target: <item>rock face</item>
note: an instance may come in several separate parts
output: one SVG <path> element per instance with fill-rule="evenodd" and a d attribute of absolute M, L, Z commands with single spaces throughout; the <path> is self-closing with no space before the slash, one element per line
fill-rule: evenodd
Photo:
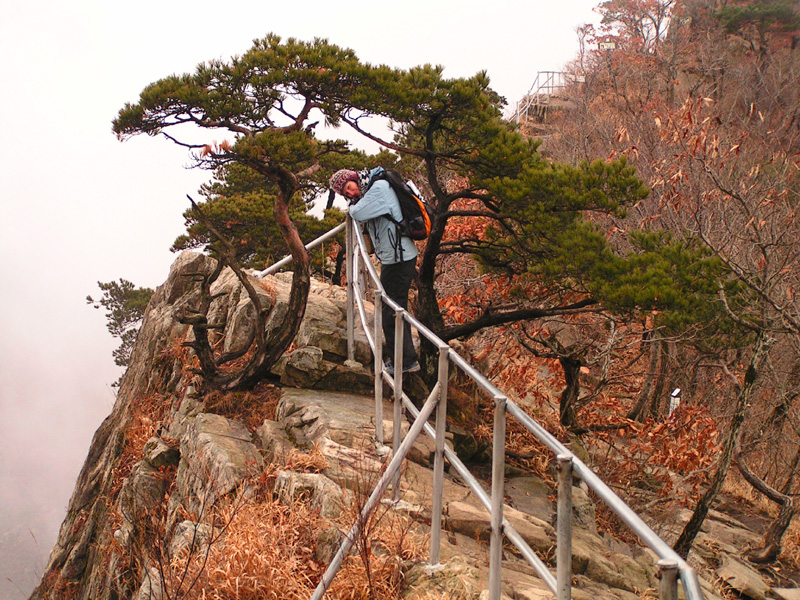
<path fill-rule="evenodd" d="M 212 506 L 222 497 L 232 492 L 251 475 L 263 469 L 263 458 L 253 443 L 251 434 L 243 424 L 219 415 L 200 413 L 188 423 L 180 440 L 180 460 L 176 476 L 177 496 L 172 502 L 180 502 L 191 512 L 202 513 L 204 507 Z"/>
<path fill-rule="evenodd" d="M 313 282 L 307 313 L 294 347 L 273 370 L 282 388 L 274 419 L 252 424 L 210 412 L 211 397 L 198 391 L 199 381 L 188 367 L 181 345 L 190 333 L 179 321 L 180 314 L 197 300 L 196 277 L 214 269 L 212 259 L 188 252 L 178 257 L 165 284 L 158 288 L 151 301 L 114 409 L 95 435 L 42 581 L 31 597 L 97 600 L 124 598 L 166 598 L 153 559 L 143 563 L 135 578 L 121 576 L 126 553 L 142 540 L 136 536 L 145 528 L 158 526 L 162 542 L 148 556 L 171 559 L 207 547 L 222 534 L 201 519 L 221 498 L 235 496 L 243 502 L 256 493 L 252 483 L 268 475 L 270 464 L 283 464 L 298 451 L 318 453 L 322 466 L 312 474 L 283 467 L 273 474 L 275 497 L 288 504 L 304 501 L 322 518 L 333 523 L 353 501 L 354 491 L 368 472 L 379 476 L 385 463 L 385 448 L 375 448 L 375 427 L 383 428 L 383 440 L 392 441 L 391 406 L 384 406 L 384 422 L 376 423 L 370 369 L 346 363 L 345 290 Z M 489 515 L 471 491 L 455 477 L 445 477 L 442 567 L 432 572 L 423 562 L 405 567 L 406 598 L 449 593 L 451 598 L 478 598 L 487 586 Z M 658 587 L 654 559 L 647 551 L 604 538 L 596 532 L 594 505 L 581 487 L 574 488 L 573 596 L 577 599 L 632 599 Z M 553 492 L 542 480 L 528 476 L 509 479 L 506 518 L 540 556 L 552 557 L 555 542 Z M 219 345 L 224 352 L 238 350 L 252 338 L 253 314 L 246 297 L 232 273 L 224 273 L 215 284 L 209 322 L 220 326 Z M 433 444 L 429 439 L 417 440 L 401 481 L 401 501 L 394 509 L 416 518 L 423 529 L 430 519 Z M 791 598 L 791 589 L 772 592 L 757 573 L 732 556 L 719 562 L 719 576 L 742 594 L 758 600 L 769 597 Z M 509 551 L 504 564 L 504 593 L 510 598 L 549 598 L 553 596 L 528 565 Z M 278 275 L 259 288 L 270 312 L 270 327 L 280 327 L 290 281 Z M 326 562 L 333 557 L 344 535 L 339 527 L 320 528 L 316 541 L 316 558 Z M 465 458 L 480 458 L 482 451 L 468 432 L 456 431 L 451 445 Z M 356 361 L 370 366 L 370 353 L 363 334 L 357 337 Z M 736 526 L 728 522 L 711 526 L 724 529 L 725 539 L 736 540 Z"/>

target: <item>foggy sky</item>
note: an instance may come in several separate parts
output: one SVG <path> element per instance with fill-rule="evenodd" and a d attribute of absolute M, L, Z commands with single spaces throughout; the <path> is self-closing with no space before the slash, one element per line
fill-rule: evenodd
<path fill-rule="evenodd" d="M 123 278 L 153 288 L 162 283 L 175 256 L 167 249 L 182 231 L 187 192 L 193 195 L 209 173 L 186 169 L 187 152 L 161 139 L 136 138 L 121 145 L 111 133 L 111 121 L 125 102 L 136 102 L 143 87 L 160 77 L 193 70 L 198 62 L 244 53 L 254 40 L 271 32 L 304 40 L 320 37 L 355 50 L 361 60 L 404 68 L 425 63 L 444 65 L 446 77 L 468 76 L 487 69 L 493 88 L 513 104 L 525 94 L 539 70 L 559 70 L 577 51 L 576 25 L 597 20 L 591 10 L 600 0 L 535 1 L 434 0 L 385 3 L 357 1 L 339 4 L 309 0 L 303 3 L 231 0 L 223 5 L 209 0 L 123 3 L 95 0 L 0 2 L 0 300 L 0 599 L 26 598 L 42 573 L 93 434 L 115 402 L 110 384 L 121 375 L 110 354 L 117 344 L 106 331 L 103 313 L 85 304 L 86 295 L 101 296 L 95 282 Z"/>

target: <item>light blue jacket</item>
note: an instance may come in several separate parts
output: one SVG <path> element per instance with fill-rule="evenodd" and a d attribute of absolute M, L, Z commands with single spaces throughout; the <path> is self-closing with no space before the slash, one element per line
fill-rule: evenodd
<path fill-rule="evenodd" d="M 399 223 L 402 219 L 402 214 L 398 198 L 386 180 L 378 180 L 371 185 L 366 193 L 358 202 L 349 208 L 349 212 L 354 221 L 365 222 L 367 231 L 371 239 L 377 256 L 382 265 L 392 264 L 413 259 L 417 257 L 418 252 L 413 240 L 405 236 L 401 236 L 401 244 L 399 248 L 396 244 L 397 229 L 395 224 L 383 215 L 389 214 Z M 370 181 L 385 169 L 377 167 L 370 171 Z M 399 253 L 402 246 L 402 259 Z"/>

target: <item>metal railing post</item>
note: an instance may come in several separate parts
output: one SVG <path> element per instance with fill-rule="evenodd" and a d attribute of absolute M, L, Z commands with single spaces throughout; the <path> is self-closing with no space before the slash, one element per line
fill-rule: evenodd
<path fill-rule="evenodd" d="M 403 330 L 404 322 L 402 309 L 395 311 L 395 338 L 393 363 L 394 369 L 393 377 L 394 385 L 393 436 L 393 453 L 396 453 L 400 445 L 402 422 L 402 413 L 403 353 Z M 393 481 L 393 498 L 395 501 L 399 500 L 400 490 L 400 472 L 399 469 Z"/>
<path fill-rule="evenodd" d="M 659 600 L 677 600 L 678 596 L 678 587 L 677 583 L 678 577 L 678 562 L 670 559 L 662 559 L 658 561 L 660 583 L 659 586 Z"/>
<path fill-rule="evenodd" d="M 402 462 L 407 455 L 410 448 L 427 424 L 427 420 L 432 414 L 435 409 L 435 403 L 430 396 L 421 409 L 417 418 L 411 426 L 407 436 L 403 441 L 400 447 L 395 449 L 395 453 L 361 509 L 359 515 L 334 556 L 328 566 L 311 597 L 311 600 L 321 600 L 345 558 L 356 541 L 362 530 L 363 525 L 367 523 L 377 502 L 382 498 L 395 474 L 399 472 Z"/>
<path fill-rule="evenodd" d="M 431 541 L 430 564 L 435 565 L 439 563 L 441 540 L 444 473 L 444 453 L 446 429 L 447 387 L 449 372 L 449 345 L 443 344 L 439 348 L 438 372 L 439 400 L 436 415 L 436 428 L 433 485 L 431 524 Z"/>
<path fill-rule="evenodd" d="M 493 442 L 492 479 L 491 515 L 490 551 L 489 582 L 489 600 L 500 600 L 502 579 L 503 513 L 505 462 L 506 399 L 504 395 L 494 397 L 495 404 Z"/>
<path fill-rule="evenodd" d="M 559 468 L 558 483 L 557 518 L 557 600 L 571 600 L 572 558 L 572 457 L 568 454 L 560 454 L 557 458 Z"/>
<path fill-rule="evenodd" d="M 354 271 L 354 260 L 355 248 L 353 230 L 353 219 L 348 215 L 346 221 L 346 269 L 347 285 L 346 289 L 347 293 L 346 313 L 347 341 L 347 359 L 352 362 L 355 356 L 354 315 L 354 283 L 357 275 Z"/>
<path fill-rule="evenodd" d="M 382 293 L 380 289 L 374 290 L 374 346 L 374 387 L 376 442 L 382 445 L 384 444 L 383 418 L 383 381 L 382 374 L 383 364 L 382 353 L 383 345 L 382 322 Z"/>

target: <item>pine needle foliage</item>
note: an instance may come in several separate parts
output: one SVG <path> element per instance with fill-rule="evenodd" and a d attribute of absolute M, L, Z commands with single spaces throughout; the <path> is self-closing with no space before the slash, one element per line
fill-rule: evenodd
<path fill-rule="evenodd" d="M 105 282 L 98 282 L 99 287 L 103 294 L 99 300 L 95 300 L 91 295 L 87 295 L 86 302 L 96 309 L 104 308 L 106 310 L 107 328 L 111 335 L 120 339 L 120 346 L 113 353 L 115 364 L 124 367 L 129 365 L 132 349 L 148 303 L 153 293 L 151 288 L 138 287 L 130 281 L 121 278 L 117 281 Z"/>

